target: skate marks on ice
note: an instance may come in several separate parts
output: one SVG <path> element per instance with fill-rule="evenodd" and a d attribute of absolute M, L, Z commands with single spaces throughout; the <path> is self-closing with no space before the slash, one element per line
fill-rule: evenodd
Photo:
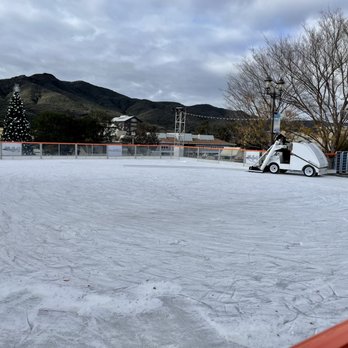
<path fill-rule="evenodd" d="M 126 348 L 145 347 L 220 347 L 243 348 L 243 346 L 234 343 L 219 335 L 204 317 L 206 316 L 204 309 L 200 304 L 189 298 L 180 294 L 180 287 L 175 284 L 167 282 L 147 282 L 130 288 L 99 293 L 88 289 L 78 289 L 69 287 L 47 286 L 27 286 L 14 292 L 13 284 L 11 293 L 2 292 L 0 311 L 1 316 L 11 308 L 11 314 L 6 313 L 7 321 L 0 329 L 0 342 L 6 346 L 19 348 L 30 347 L 122 347 Z"/>
<path fill-rule="evenodd" d="M 347 317 L 348 275 L 346 219 L 348 202 L 348 187 L 342 178 L 326 177 L 309 179 L 301 176 L 259 175 L 241 171 L 207 170 L 200 163 L 189 161 L 184 165 L 197 168 L 172 169 L 174 161 L 97 161 L 1 161 L 0 244 L 0 346 L 7 347 L 133 347 L 232 346 L 232 340 L 249 347 L 281 347 L 289 346 Z M 126 167 L 125 164 L 137 165 L 143 163 L 149 165 L 156 164 L 168 167 Z M 174 282 L 179 288 L 171 287 Z"/>

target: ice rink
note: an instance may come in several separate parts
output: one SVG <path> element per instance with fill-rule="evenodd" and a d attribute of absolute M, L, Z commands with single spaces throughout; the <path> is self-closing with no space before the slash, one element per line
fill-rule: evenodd
<path fill-rule="evenodd" d="M 82 160 L 0 160 L 0 347 L 251 347 L 287 347 L 348 318 L 348 179 L 332 176 L 308 178 L 302 175 L 249 173 L 244 167 L 230 163 L 215 163 L 185 159 L 152 160 L 148 159 Z"/>

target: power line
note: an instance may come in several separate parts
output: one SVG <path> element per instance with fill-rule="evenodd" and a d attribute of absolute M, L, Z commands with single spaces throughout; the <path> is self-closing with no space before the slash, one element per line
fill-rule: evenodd
<path fill-rule="evenodd" d="M 174 145 L 176 144 L 180 146 L 181 145 L 183 146 L 185 142 L 185 134 L 186 122 L 187 116 L 192 117 L 194 117 L 206 119 L 223 120 L 234 121 L 247 121 L 251 120 L 251 121 L 259 119 L 260 118 L 244 118 L 218 117 L 202 115 L 190 113 L 186 112 L 186 109 L 183 107 L 176 107 L 175 110 L 175 134 L 177 134 L 174 141 Z"/>
<path fill-rule="evenodd" d="M 190 113 L 186 111 L 185 107 L 178 107 L 174 109 L 176 114 L 175 123 L 175 133 L 179 135 L 178 138 L 178 143 L 184 143 L 184 137 L 186 124 L 187 116 L 192 117 L 215 120 L 238 121 L 252 121 L 269 120 L 262 117 L 226 117 L 210 116 Z M 292 121 L 306 121 L 303 119 L 297 118 Z M 348 125 L 348 122 L 345 122 L 344 125 Z M 311 122 L 313 120 L 307 120 Z"/>
<path fill-rule="evenodd" d="M 239 121 L 246 121 L 257 120 L 261 118 L 251 117 L 243 117 L 245 118 L 237 117 L 219 117 L 202 115 L 185 112 L 186 116 L 190 116 L 200 118 L 207 119 L 220 120 Z"/>

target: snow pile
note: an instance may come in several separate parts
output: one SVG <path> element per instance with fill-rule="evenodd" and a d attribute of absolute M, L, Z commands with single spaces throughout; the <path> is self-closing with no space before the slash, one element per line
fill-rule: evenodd
<path fill-rule="evenodd" d="M 346 179 L 335 177 L 306 178 L 300 175 L 279 175 L 248 173 L 245 168 L 229 163 L 210 163 L 193 160 L 122 160 L 0 160 L 1 219 L 0 230 L 0 346 L 33 347 L 256 347 L 286 347 L 348 317 L 348 260 L 346 256 L 348 189 Z"/>

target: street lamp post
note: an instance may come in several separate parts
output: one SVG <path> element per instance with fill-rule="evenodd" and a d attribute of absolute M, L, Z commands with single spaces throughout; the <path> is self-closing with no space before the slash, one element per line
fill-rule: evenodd
<path fill-rule="evenodd" d="M 271 113 L 272 111 L 271 120 L 271 144 L 273 144 L 274 140 L 274 118 L 276 110 L 278 110 L 280 106 L 281 102 L 281 98 L 283 91 L 283 87 L 285 83 L 283 79 L 281 78 L 277 81 L 273 81 L 271 77 L 269 75 L 265 80 L 265 94 L 270 96 L 272 100 L 272 108 Z M 276 99 L 279 99 L 278 107 L 276 109 Z"/>

